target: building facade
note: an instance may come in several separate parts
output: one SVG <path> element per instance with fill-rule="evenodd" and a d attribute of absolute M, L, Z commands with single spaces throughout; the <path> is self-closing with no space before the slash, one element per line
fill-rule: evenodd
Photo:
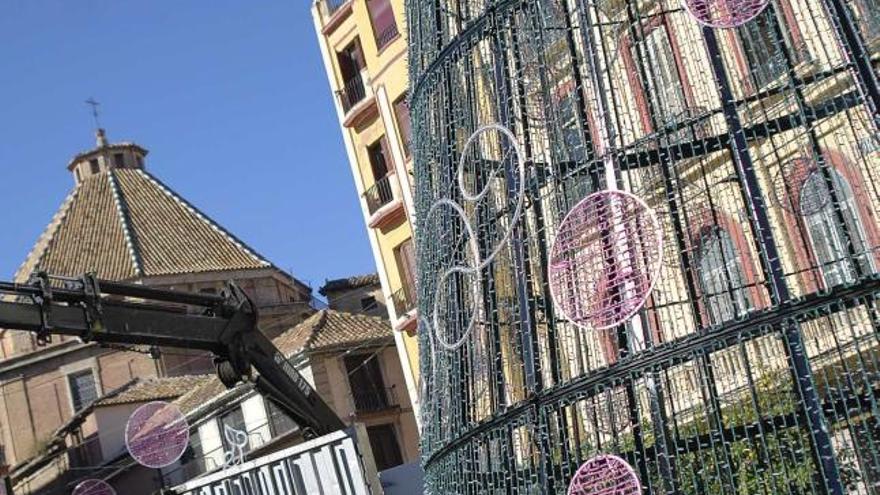
<path fill-rule="evenodd" d="M 79 411 L 59 427 L 41 454 L 18 466 L 10 475 L 16 494 L 67 495 L 82 479 L 101 479 L 113 486 L 119 494 L 145 495 L 207 475 L 218 473 L 243 462 L 264 457 L 304 441 L 302 433 L 294 421 L 273 402 L 260 394 L 247 382 L 228 390 L 215 375 L 190 375 L 180 377 L 138 378 L 100 397 Z M 418 432 L 389 321 L 383 318 L 324 309 L 279 335 L 273 342 L 354 433 L 361 458 L 350 460 L 361 465 L 359 472 L 377 492 L 382 472 L 418 461 Z M 178 461 L 162 469 L 149 469 L 140 465 L 127 453 L 124 434 L 129 417 L 137 408 L 153 401 L 173 403 L 185 415 L 190 429 L 189 446 Z M 302 473 L 307 487 L 316 483 Z"/>
<path fill-rule="evenodd" d="M 411 397 L 417 397 L 418 363 L 416 336 L 415 261 L 412 226 L 413 212 L 412 155 L 408 104 L 407 51 L 403 0 L 317 0 L 312 7 L 314 22 L 355 185 L 360 198 L 366 226 L 382 289 L 382 299 L 396 332 L 395 336 Z"/>
<path fill-rule="evenodd" d="M 388 311 L 378 274 L 368 274 L 339 279 L 329 280 L 319 290 L 320 294 L 326 297 L 329 308 L 340 311 L 388 318 Z"/>
<path fill-rule="evenodd" d="M 192 292 L 218 293 L 230 279 L 236 281 L 260 308 L 260 325 L 271 338 L 314 313 L 310 288 L 278 268 L 145 170 L 147 150 L 134 143 L 108 143 L 103 130 L 98 130 L 96 148 L 73 157 L 68 166 L 75 185 L 15 276 L 15 282 L 27 282 L 41 271 L 57 277 L 77 277 L 93 272 L 100 278 Z M 179 349 L 116 349 L 61 336 L 40 346 L 34 333 L 3 330 L 0 334 L 0 448 L 4 470 L 23 462 L 42 451 L 53 441 L 55 430 L 97 398 L 137 378 L 173 376 L 214 372 L 210 355 Z M 57 283 L 74 283 L 56 278 Z"/>
<path fill-rule="evenodd" d="M 598 455 L 613 454 L 628 462 L 644 493 L 878 493 L 880 478 L 878 408 L 878 290 L 880 131 L 880 4 L 874 1 L 782 0 L 756 2 L 685 0 L 592 1 L 528 0 L 502 2 L 414 0 L 408 3 L 413 141 L 415 164 L 419 308 L 428 328 L 420 332 L 423 401 L 422 446 L 429 493 L 565 493 L 579 466 Z M 608 324 L 596 316 L 624 306 L 647 285 L 645 302 L 630 316 Z M 628 217 L 619 193 L 622 189 L 645 202 Z M 576 205 L 602 191 L 602 195 L 584 212 Z M 661 265 L 659 277 L 643 267 Z"/>

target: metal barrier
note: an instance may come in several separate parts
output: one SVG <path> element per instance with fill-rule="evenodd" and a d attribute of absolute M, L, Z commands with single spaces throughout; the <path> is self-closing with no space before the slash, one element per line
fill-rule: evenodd
<path fill-rule="evenodd" d="M 173 492 L 182 495 L 214 495 L 218 493 L 267 494 L 319 493 L 330 495 L 368 495 L 372 492 L 368 485 L 368 478 L 365 474 L 357 443 L 350 432 L 340 431 L 319 438 L 189 482 L 173 488 Z"/>

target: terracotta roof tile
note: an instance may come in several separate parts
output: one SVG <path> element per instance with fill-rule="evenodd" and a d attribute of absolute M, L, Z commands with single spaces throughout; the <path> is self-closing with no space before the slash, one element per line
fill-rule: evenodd
<path fill-rule="evenodd" d="M 125 390 L 97 400 L 95 406 L 105 406 L 163 400 L 174 400 L 201 386 L 215 378 L 211 375 L 190 375 L 186 376 L 159 378 L 135 382 Z"/>
<path fill-rule="evenodd" d="M 117 170 L 113 172 L 118 179 L 129 217 L 133 239 L 142 261 L 145 275 L 256 268 L 266 268 L 271 264 L 261 257 L 147 173 L 140 170 Z"/>
<path fill-rule="evenodd" d="M 198 408 L 223 395 L 230 392 L 215 375 L 210 375 L 204 382 L 199 384 L 195 387 L 187 390 L 185 394 L 181 395 L 175 402 L 184 414 L 189 414 Z"/>
<path fill-rule="evenodd" d="M 91 177 L 78 184 L 51 222 L 16 275 L 16 280 L 24 281 L 36 271 L 44 270 L 56 275 L 77 276 L 93 271 L 101 278 L 119 280 L 145 276 L 273 267 L 269 262 L 145 171 L 134 169 L 118 169 Z"/>
<path fill-rule="evenodd" d="M 377 317 L 349 313 L 327 309 L 318 312 L 303 322 L 279 336 L 274 341 L 277 347 L 288 356 L 301 352 L 322 352 L 374 342 L 378 343 L 393 340 L 393 332 L 388 320 Z"/>
<path fill-rule="evenodd" d="M 34 265 L 37 269 L 48 270 L 54 274 L 69 276 L 78 275 L 88 272 L 96 272 L 99 277 L 118 280 L 136 276 L 136 269 L 126 243 L 125 235 L 115 201 L 109 175 L 103 175 L 82 182 L 72 194 L 72 199 L 63 218 L 52 236 L 46 242 L 43 250 L 32 254 L 38 258 Z M 27 278 L 30 274 L 21 273 L 20 277 Z"/>
<path fill-rule="evenodd" d="M 288 356 L 304 351 L 319 352 L 368 344 L 378 345 L 393 342 L 393 334 L 390 324 L 382 318 L 353 314 L 331 310 L 322 310 L 274 340 L 275 345 Z M 247 390 L 250 385 L 244 384 L 228 390 L 215 375 L 197 375 L 154 379 L 134 382 L 124 389 L 97 400 L 95 407 L 161 400 L 172 400 L 184 414 L 190 415 L 203 406 L 210 405 L 226 397 L 230 398 Z"/>
<path fill-rule="evenodd" d="M 365 286 L 381 284 L 377 273 L 372 274 L 358 275 L 345 278 L 330 280 L 326 281 L 324 285 L 319 291 L 322 295 L 327 295 L 327 292 L 357 288 Z"/>

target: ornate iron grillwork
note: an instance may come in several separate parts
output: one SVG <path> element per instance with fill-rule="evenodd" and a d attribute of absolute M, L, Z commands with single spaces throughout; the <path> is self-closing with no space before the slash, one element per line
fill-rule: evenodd
<path fill-rule="evenodd" d="M 429 494 L 564 493 L 581 463 L 600 454 L 617 455 L 633 466 L 645 493 L 880 493 L 880 277 L 880 190 L 880 152 L 867 146 L 880 130 L 877 44 L 870 41 L 866 2 L 835 0 L 771 0 L 759 16 L 749 11 L 747 24 L 716 30 L 695 19 L 679 0 L 408 0 L 413 144 L 416 181 L 419 329 L 422 370 L 422 451 Z M 662 225 L 664 268 L 645 306 L 625 324 L 605 330 L 568 322 L 553 303 L 548 276 L 550 250 L 566 212 L 588 195 L 607 188 L 634 192 L 656 212 Z M 498 132 L 473 147 L 473 133 L 497 123 L 516 137 L 511 144 Z M 522 153 L 525 173 L 519 174 L 513 148 Z"/>

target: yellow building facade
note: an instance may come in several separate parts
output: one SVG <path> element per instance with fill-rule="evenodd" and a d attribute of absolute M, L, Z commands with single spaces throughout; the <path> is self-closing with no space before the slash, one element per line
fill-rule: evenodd
<path fill-rule="evenodd" d="M 418 419 L 418 351 L 416 333 L 415 251 L 413 241 L 413 193 L 409 114 L 407 101 L 408 81 L 406 32 L 403 0 L 318 0 L 311 6 L 314 23 L 355 184 L 361 203 L 364 219 L 395 338 L 409 394 Z"/>

